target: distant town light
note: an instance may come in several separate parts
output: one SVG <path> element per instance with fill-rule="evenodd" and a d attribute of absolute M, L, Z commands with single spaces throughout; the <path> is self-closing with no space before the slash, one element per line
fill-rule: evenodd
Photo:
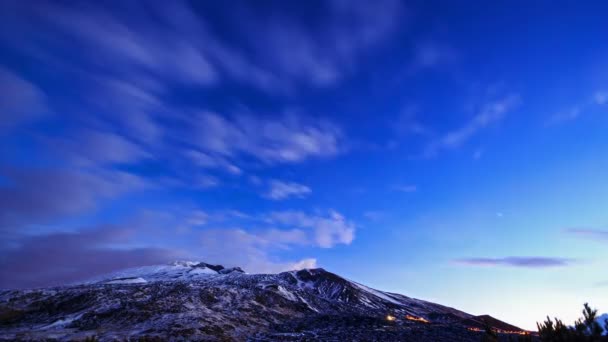
<path fill-rule="evenodd" d="M 406 315 L 405 317 L 407 320 L 419 322 L 426 323 L 430 323 L 429 321 L 421 317 L 412 316 L 410 315 Z"/>

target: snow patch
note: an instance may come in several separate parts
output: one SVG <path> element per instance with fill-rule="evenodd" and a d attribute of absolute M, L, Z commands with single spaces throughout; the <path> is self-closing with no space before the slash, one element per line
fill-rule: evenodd
<path fill-rule="evenodd" d="M 137 284 L 146 283 L 148 282 L 144 279 L 140 277 L 135 277 L 137 278 L 132 278 L 116 279 L 106 282 L 106 284 Z"/>
<path fill-rule="evenodd" d="M 404 304 L 398 301 L 386 294 L 380 291 L 375 290 L 366 286 L 359 284 L 355 282 L 352 282 L 353 285 L 364 291 L 382 299 L 397 305 L 402 305 Z"/>
<path fill-rule="evenodd" d="M 46 329 L 61 328 L 69 324 L 78 319 L 82 316 L 82 314 L 78 314 L 73 316 L 60 319 L 48 325 L 42 327 L 42 329 Z"/>
<path fill-rule="evenodd" d="M 207 274 L 217 274 L 219 273 L 215 271 L 205 267 L 205 268 L 196 267 L 191 270 L 188 273 L 192 275 Z"/>
<path fill-rule="evenodd" d="M 278 287 L 278 291 L 280 295 L 287 299 L 291 301 L 297 301 L 297 300 L 296 296 L 292 293 L 286 290 L 283 286 L 279 285 Z"/>

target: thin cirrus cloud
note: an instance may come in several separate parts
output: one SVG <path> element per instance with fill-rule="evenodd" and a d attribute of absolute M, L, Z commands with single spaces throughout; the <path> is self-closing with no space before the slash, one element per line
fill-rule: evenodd
<path fill-rule="evenodd" d="M 268 192 L 264 193 L 264 197 L 274 200 L 284 200 L 290 198 L 304 198 L 311 194 L 312 190 L 308 186 L 301 184 L 293 182 L 288 182 L 277 180 L 270 180 L 269 183 L 269 187 Z"/>
<path fill-rule="evenodd" d="M 524 257 L 510 256 L 512 257 L 496 258 L 463 258 L 454 260 L 455 263 L 462 265 L 470 266 L 493 267 L 504 266 L 522 268 L 543 268 L 562 267 L 569 266 L 574 263 L 574 260 L 566 258 L 540 257 Z"/>
<path fill-rule="evenodd" d="M 410 193 L 417 192 L 418 190 L 418 186 L 414 184 L 407 184 L 403 185 L 397 185 L 393 187 L 393 190 L 406 193 Z"/>
<path fill-rule="evenodd" d="M 608 230 L 595 229 L 587 228 L 570 228 L 565 230 L 568 233 L 579 237 L 586 238 L 595 240 L 608 241 Z"/>
<path fill-rule="evenodd" d="M 351 2 L 340 0 L 324 2 L 326 17 L 318 19 L 315 30 L 304 27 L 284 13 L 278 13 L 270 20 L 260 21 L 250 16 L 245 18 L 243 28 L 254 48 L 264 60 L 259 64 L 262 69 L 272 69 L 276 77 L 288 86 L 291 80 L 318 87 L 323 87 L 334 84 L 356 64 L 358 58 L 390 37 L 397 27 L 404 14 L 403 4 L 397 0 Z"/>
<path fill-rule="evenodd" d="M 78 165 L 89 165 L 118 164 L 125 163 L 132 164 L 152 157 L 149 153 L 144 150 L 140 145 L 117 133 L 85 129 L 80 131 L 72 138 L 68 138 L 58 142 L 54 145 L 61 145 L 64 152 L 69 160 Z"/>
<path fill-rule="evenodd" d="M 594 99 L 596 104 L 601 105 L 603 105 L 608 103 L 608 91 L 604 90 L 598 90 L 594 95 Z"/>
<path fill-rule="evenodd" d="M 245 27 L 252 23 L 266 38 L 243 36 L 257 51 L 268 51 L 276 60 L 260 59 L 238 48 L 247 44 L 233 44 L 218 38 L 204 11 L 197 10 L 182 0 L 163 5 L 147 4 L 149 11 L 138 11 L 136 6 L 118 6 L 114 8 L 92 4 L 67 5 L 58 3 L 45 3 L 35 8 L 14 3 L 8 4 L 11 22 L 25 39 L 14 40 L 9 35 L 4 43 L 41 64 L 52 67 L 74 77 L 64 80 L 64 86 L 74 92 L 84 88 L 92 90 L 82 94 L 84 110 L 100 114 L 93 120 L 82 115 L 74 115 L 76 125 L 81 131 L 62 138 L 41 136 L 59 149 L 67 164 L 110 170 L 116 164 L 150 161 L 167 165 L 186 164 L 179 176 L 182 183 L 192 182 L 202 189 L 222 183 L 212 175 L 191 179 L 189 175 L 199 175 L 196 169 L 203 168 L 206 173 L 220 171 L 233 175 L 243 174 L 243 159 L 266 164 L 299 163 L 312 158 L 333 157 L 344 150 L 345 140 L 341 127 L 329 121 L 297 114 L 258 116 L 248 114 L 222 115 L 198 109 L 199 114 L 189 116 L 167 100 L 167 95 L 174 86 L 218 87 L 227 82 L 241 82 L 265 91 L 288 88 L 287 84 L 327 85 L 338 79 L 366 48 L 384 39 L 394 28 L 401 4 L 397 1 L 387 0 L 385 4 L 361 3 L 354 6 L 336 1 L 327 4 L 329 35 L 323 34 L 327 40 L 314 39 L 318 33 L 291 20 L 288 29 L 276 31 L 272 29 L 293 14 L 288 11 L 269 21 L 258 16 L 245 3 L 237 5 L 245 8 L 229 14 L 241 13 L 247 18 L 231 21 L 236 31 L 251 32 Z M 0 73 L 3 95 L 14 94 L 9 101 L 3 101 L 3 126 L 27 119 L 42 111 L 45 97 L 53 96 L 52 89 L 41 89 L 9 71 Z M 62 44 L 66 37 L 83 52 L 70 65 L 63 63 L 65 48 Z M 281 62 L 290 60 L 295 49 L 304 60 L 296 68 Z M 294 48 L 286 48 L 285 44 L 293 44 Z M 74 84 L 76 78 L 83 84 Z"/>
<path fill-rule="evenodd" d="M 408 71 L 411 72 L 415 72 L 426 69 L 431 69 L 451 65 L 457 62 L 459 58 L 459 52 L 453 47 L 448 44 L 439 41 L 427 40 L 428 41 L 423 41 L 417 44 L 414 49 L 414 58 Z"/>
<path fill-rule="evenodd" d="M 255 158 L 265 163 L 295 163 L 316 157 L 330 157 L 340 153 L 343 143 L 343 137 L 341 129 L 328 121 L 307 119 L 295 114 L 288 114 L 273 118 L 264 118 L 247 115 L 240 115 L 230 118 L 209 112 L 203 112 L 188 120 L 193 129 L 192 136 L 192 141 L 199 148 L 215 158 L 233 158 L 242 155 Z"/>
<path fill-rule="evenodd" d="M 13 128 L 17 125 L 35 120 L 49 113 L 47 106 L 46 97 L 42 90 L 35 85 L 10 71 L 0 67 L 0 132 Z"/>
<path fill-rule="evenodd" d="M 494 100 L 490 100 L 483 103 L 479 108 L 474 117 L 459 128 L 448 132 L 438 138 L 433 140 L 427 147 L 425 152 L 425 156 L 430 157 L 434 156 L 442 150 L 458 148 L 480 131 L 502 120 L 510 112 L 517 108 L 521 103 L 521 97 L 517 94 L 513 93 Z"/>
<path fill-rule="evenodd" d="M 168 78 L 175 82 L 199 84 L 205 86 L 213 86 L 228 79 L 250 85 L 265 91 L 277 92 L 300 84 L 315 86 L 326 86 L 336 83 L 371 48 L 377 46 L 392 35 L 403 18 L 405 9 L 399 0 L 347 2 L 342 0 L 332 0 L 322 4 L 325 15 L 319 18 L 314 28 L 301 24 L 297 13 L 278 3 L 272 8 L 274 16 L 259 16 L 259 8 L 245 2 L 236 3 L 225 13 L 215 13 L 192 6 L 185 1 L 174 1 L 169 4 L 146 3 L 147 11 L 140 11 L 137 6 L 114 6 L 113 10 L 94 4 L 81 4 L 69 7 L 59 3 L 46 3 L 32 8 L 18 4 L 12 4 L 11 12 L 28 19 L 34 26 L 21 25 L 25 33 L 45 32 L 45 44 L 56 45 L 60 37 L 70 36 L 72 43 L 88 55 L 87 65 L 124 72 L 136 68 L 148 74 Z M 245 40 L 239 44 L 219 38 L 216 33 L 219 29 L 208 16 L 228 15 L 231 29 Z M 238 44 L 248 48 L 237 48 Z"/>
<path fill-rule="evenodd" d="M 604 105 L 608 103 L 608 91 L 602 90 L 598 90 L 594 93 L 586 101 L 582 101 L 568 108 L 561 110 L 549 117 L 545 124 L 548 126 L 565 123 L 565 122 L 574 121 L 578 119 L 582 116 L 586 114 L 593 109 Z"/>
<path fill-rule="evenodd" d="M 189 159 L 197 166 L 207 169 L 219 169 L 234 175 L 240 175 L 242 172 L 242 170 L 231 162 L 226 158 L 220 155 L 213 155 L 209 153 L 202 152 L 198 150 L 192 149 L 184 152 L 185 156 Z"/>
<path fill-rule="evenodd" d="M 52 222 L 67 216 L 76 215 L 95 208 L 99 202 L 105 199 L 112 199 L 127 193 L 145 189 L 151 186 L 148 181 L 138 176 L 123 171 L 99 169 L 79 170 L 30 168 L 26 169 L 18 168 L 1 168 L 0 175 L 12 181 L 12 185 L 0 187 L 0 231 L 13 230 L 19 230 L 30 225 Z"/>

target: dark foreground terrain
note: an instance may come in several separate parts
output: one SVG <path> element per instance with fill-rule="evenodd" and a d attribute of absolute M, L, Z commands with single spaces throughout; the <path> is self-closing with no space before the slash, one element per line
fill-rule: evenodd
<path fill-rule="evenodd" d="M 484 327 L 490 324 L 496 330 L 499 340 L 516 341 L 526 332 L 488 316 L 475 316 L 444 306 L 396 294 L 378 291 L 345 279 L 322 269 L 305 270 L 263 275 L 248 275 L 238 268 L 228 269 L 218 266 L 192 262 L 181 262 L 170 265 L 144 267 L 129 270 L 87 283 L 72 286 L 32 290 L 0 290 L 0 341 L 25 340 L 69 341 L 91 339 L 103 341 L 125 340 L 226 341 L 311 341 L 315 340 L 338 341 L 481 341 L 485 334 Z"/>

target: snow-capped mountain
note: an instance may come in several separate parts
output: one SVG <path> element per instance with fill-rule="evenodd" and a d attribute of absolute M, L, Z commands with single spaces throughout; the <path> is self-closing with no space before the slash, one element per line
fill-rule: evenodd
<path fill-rule="evenodd" d="M 0 290 L 0 339 L 11 340 L 19 339 L 36 340 L 47 338 L 70 340 L 94 336 L 100 340 L 155 338 L 166 340 L 298 340 L 336 338 L 343 340 L 361 339 L 366 340 L 479 340 L 479 334 L 486 321 L 502 331 L 522 332 L 519 328 L 511 326 L 490 317 L 474 316 L 455 309 L 398 294 L 376 290 L 321 269 L 309 269 L 272 274 L 246 274 L 239 267 L 231 268 L 199 262 L 177 262 L 168 265 L 152 266 L 129 269 L 71 286 L 33 290 Z"/>
<path fill-rule="evenodd" d="M 147 266 L 127 269 L 84 282 L 87 284 L 101 283 L 112 284 L 144 283 L 157 281 L 194 280 L 208 279 L 210 275 L 222 275 L 234 272 L 245 273 L 240 267 L 226 268 L 220 265 L 213 265 L 197 261 L 177 261 L 170 264 Z"/>

